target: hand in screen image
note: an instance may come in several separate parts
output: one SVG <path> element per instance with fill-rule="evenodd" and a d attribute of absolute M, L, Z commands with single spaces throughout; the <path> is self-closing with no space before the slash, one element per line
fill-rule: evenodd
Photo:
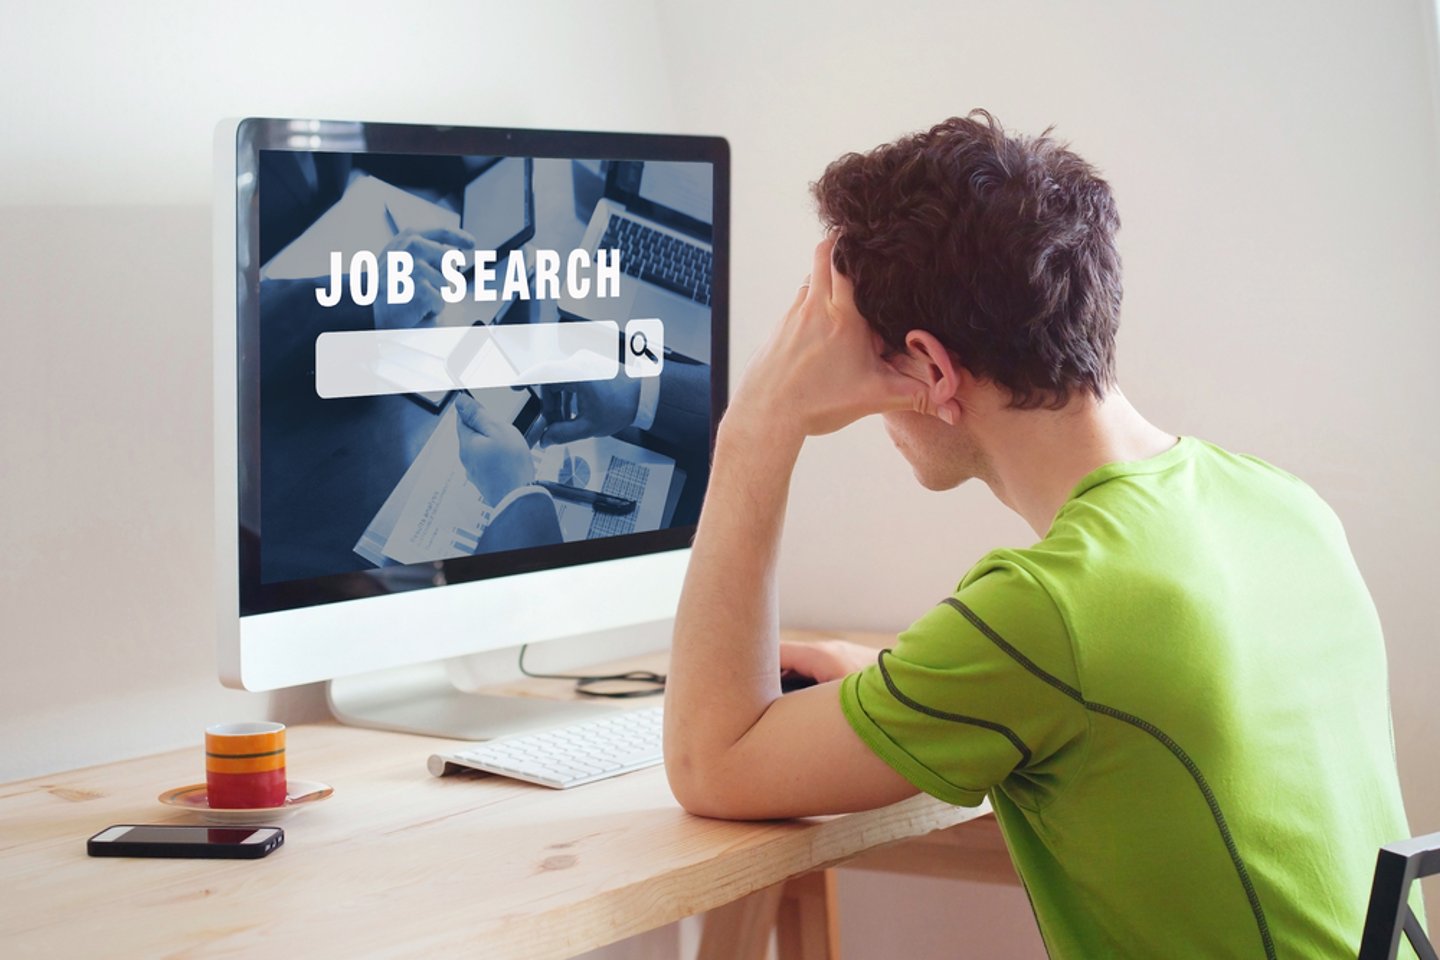
<path fill-rule="evenodd" d="M 544 384 L 539 389 L 548 426 L 540 440 L 544 446 L 591 438 L 611 436 L 633 425 L 658 439 L 703 456 L 709 445 L 710 366 L 670 355 L 658 378 L 636 379 L 623 374 L 607 381 Z M 645 391 L 653 391 L 647 404 Z M 641 407 L 648 407 L 648 412 L 641 414 Z"/>
<path fill-rule="evenodd" d="M 540 440 L 544 445 L 560 444 L 598 436 L 610 436 L 632 424 L 635 420 L 639 403 L 641 382 L 625 375 L 610 380 L 541 385 L 540 391 L 544 415 L 548 425 Z"/>
<path fill-rule="evenodd" d="M 498 419 L 470 396 L 461 394 L 456 401 L 460 456 L 468 477 L 492 507 L 499 505 L 510 492 L 535 481 L 535 473 L 530 451 L 522 434 L 512 425 Z M 478 541 L 477 553 L 493 553 L 560 543 L 562 535 L 554 503 L 549 496 L 519 496 L 494 516 Z"/>
<path fill-rule="evenodd" d="M 457 422 L 461 461 L 470 480 L 489 504 L 494 506 L 513 490 L 534 482 L 535 472 L 530 450 L 522 434 L 511 424 L 497 419 L 481 404 L 463 392 L 456 398 Z"/>
<path fill-rule="evenodd" d="M 441 273 L 441 258 L 449 249 L 457 249 L 469 254 L 476 249 L 476 240 L 468 233 L 459 229 L 436 228 L 422 231 L 400 230 L 378 254 L 380 269 L 380 294 L 374 305 L 374 324 L 377 329 L 395 329 L 415 327 L 432 320 L 442 312 L 447 305 L 440 292 L 446 285 Z M 415 288 L 408 303 L 390 304 L 386 293 L 389 288 L 389 254 L 393 251 L 406 251 L 414 258 L 411 278 Z"/>

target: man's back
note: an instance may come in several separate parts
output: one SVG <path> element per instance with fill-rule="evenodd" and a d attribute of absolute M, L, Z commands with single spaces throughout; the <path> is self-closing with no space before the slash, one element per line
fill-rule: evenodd
<path fill-rule="evenodd" d="M 918 622 L 876 666 L 845 682 L 841 702 L 857 733 L 916 786 L 957 803 L 974 803 L 989 789 L 1051 953 L 1057 957 L 1353 957 L 1377 847 L 1407 834 L 1391 746 L 1384 652 L 1378 619 L 1336 517 L 1304 483 L 1268 465 L 1186 437 L 1175 448 L 1149 460 L 1105 466 L 1080 480 L 1043 541 L 1026 550 L 995 550 L 972 569 L 954 596 Z"/>

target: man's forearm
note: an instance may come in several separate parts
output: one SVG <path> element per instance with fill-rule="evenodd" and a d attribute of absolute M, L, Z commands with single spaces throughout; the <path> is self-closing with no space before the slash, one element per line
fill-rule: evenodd
<path fill-rule="evenodd" d="M 734 410 L 720 430 L 712 472 L 677 615 L 667 691 L 666 750 L 672 786 L 714 773 L 718 763 L 778 695 L 778 600 L 775 576 L 789 482 L 804 437 L 769 432 L 759 418 Z"/>
<path fill-rule="evenodd" d="M 854 307 L 853 286 L 833 265 L 833 237 L 817 245 L 810 272 L 780 326 L 752 360 L 722 424 L 704 506 L 677 615 L 667 693 L 665 759 L 671 786 L 683 807 L 712 815 L 773 816 L 835 806 L 813 801 L 802 782 L 831 784 L 835 771 L 818 768 L 806 742 L 810 736 L 851 751 L 854 762 L 863 766 L 870 755 L 846 725 L 832 690 L 822 687 L 780 699 L 776 568 L 789 483 L 804 437 L 834 432 L 864 416 L 891 410 L 924 410 L 924 386 L 885 361 L 879 337 Z M 904 794 L 881 760 L 873 761 L 884 789 L 857 798 L 849 793 L 842 806 Z M 753 783 L 768 794 L 759 798 L 746 796 Z"/>

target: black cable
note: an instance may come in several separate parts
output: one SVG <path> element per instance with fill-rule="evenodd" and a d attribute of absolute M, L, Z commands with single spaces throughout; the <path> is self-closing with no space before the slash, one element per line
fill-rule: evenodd
<path fill-rule="evenodd" d="M 586 696 L 619 699 L 644 697 L 663 694 L 667 676 L 650 671 L 636 670 L 618 674 L 600 675 L 572 675 L 531 673 L 523 664 L 528 644 L 522 644 L 519 651 L 518 664 L 519 671 L 528 678 L 545 679 L 574 680 L 576 693 Z M 648 688 L 619 691 L 601 691 L 589 689 L 592 685 L 611 682 L 632 682 L 653 685 Z"/>

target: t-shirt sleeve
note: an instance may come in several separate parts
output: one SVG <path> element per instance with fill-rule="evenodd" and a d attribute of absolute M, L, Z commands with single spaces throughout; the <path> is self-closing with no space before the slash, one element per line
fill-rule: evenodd
<path fill-rule="evenodd" d="M 842 681 L 840 694 L 843 713 L 864 742 L 916 788 L 954 805 L 976 806 L 991 788 L 1011 778 L 1029 778 L 1041 786 L 1052 781 L 1056 759 L 1082 741 L 1087 725 L 1065 623 L 1049 594 L 1019 565 L 998 561 L 968 577 L 957 592 L 916 621 L 876 663 Z"/>

